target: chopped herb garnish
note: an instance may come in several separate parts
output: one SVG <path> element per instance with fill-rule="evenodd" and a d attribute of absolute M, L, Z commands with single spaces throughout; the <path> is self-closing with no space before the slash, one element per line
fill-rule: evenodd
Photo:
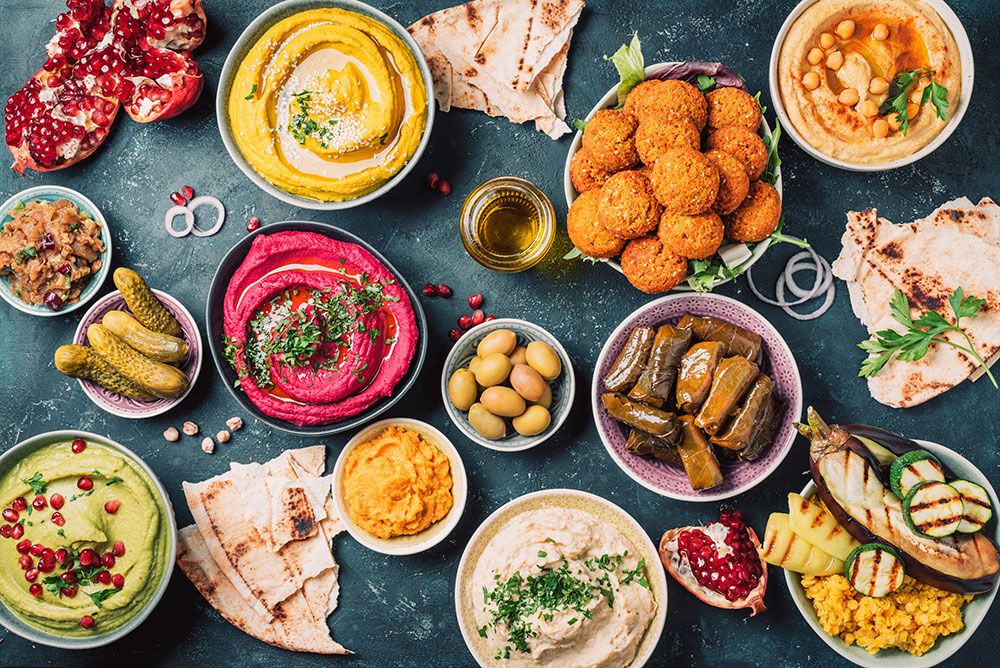
<path fill-rule="evenodd" d="M 46 489 L 46 481 L 43 480 L 40 472 L 36 472 L 31 478 L 21 480 L 21 482 L 29 486 L 35 494 L 43 494 Z"/>
<path fill-rule="evenodd" d="M 37 249 L 33 246 L 29 246 L 16 251 L 16 262 L 23 262 L 29 259 L 37 256 Z"/>
<path fill-rule="evenodd" d="M 388 133 L 384 133 L 380 138 L 380 145 L 384 146 L 386 142 L 387 136 L 388 138 Z"/>
<path fill-rule="evenodd" d="M 71 231 L 75 231 L 79 227 L 79 223 L 74 223 L 70 225 L 68 229 Z"/>
<path fill-rule="evenodd" d="M 702 93 L 706 93 L 714 89 L 716 82 L 715 78 L 704 74 L 698 74 L 697 79 L 697 86 Z"/>
<path fill-rule="evenodd" d="M 886 114 L 895 114 L 895 119 L 900 131 L 905 137 L 908 131 L 909 119 L 908 105 L 911 92 L 925 79 L 929 82 L 923 90 L 917 109 L 922 108 L 929 100 L 934 107 L 937 117 L 941 120 L 946 120 L 950 104 L 947 98 L 948 89 L 934 80 L 935 71 L 927 68 L 920 68 L 900 73 L 895 76 L 892 82 L 891 94 L 882 105 L 879 113 Z"/>
<path fill-rule="evenodd" d="M 63 538 L 65 538 L 65 532 L 63 529 L 59 529 L 56 534 Z"/>
<path fill-rule="evenodd" d="M 254 83 L 251 88 L 250 93 L 243 99 L 248 100 L 252 100 L 254 97 L 258 89 L 258 84 Z"/>
<path fill-rule="evenodd" d="M 106 486 L 110 486 L 115 484 L 118 483 L 124 482 L 123 478 L 116 476 L 111 477 L 106 483 Z"/>
<path fill-rule="evenodd" d="M 538 551 L 537 555 L 539 558 L 543 558 L 547 557 L 547 553 L 544 551 L 540 551 L 542 550 Z"/>
<path fill-rule="evenodd" d="M 92 593 L 87 593 L 87 595 L 99 610 L 103 607 L 103 601 L 120 590 L 113 588 L 108 588 Z"/>

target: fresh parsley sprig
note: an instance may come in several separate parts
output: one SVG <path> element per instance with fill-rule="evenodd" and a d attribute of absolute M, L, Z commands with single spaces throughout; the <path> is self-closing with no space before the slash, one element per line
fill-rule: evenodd
<path fill-rule="evenodd" d="M 883 103 L 881 112 L 885 114 L 894 113 L 896 121 L 899 125 L 899 130 L 905 137 L 908 131 L 909 119 L 907 106 L 911 92 L 922 80 L 927 79 L 929 84 L 923 89 L 919 105 L 921 107 L 930 101 L 935 109 L 937 117 L 942 120 L 946 120 L 950 104 L 947 99 L 947 88 L 934 80 L 934 71 L 927 68 L 920 68 L 899 73 L 893 78 L 893 88 L 897 94 L 891 96 Z"/>
<path fill-rule="evenodd" d="M 908 329 L 902 333 L 889 329 L 877 332 L 873 337 L 857 345 L 870 355 L 862 364 L 859 377 L 871 377 L 877 375 L 894 355 L 901 361 L 915 361 L 923 358 L 927 353 L 932 342 L 949 345 L 972 357 L 984 370 L 994 387 L 998 388 L 998 382 L 982 358 L 976 351 L 971 339 L 961 327 L 961 319 L 976 316 L 985 304 L 985 300 L 965 296 L 962 288 L 958 287 L 948 299 L 955 321 L 954 325 L 934 310 L 926 312 L 915 319 L 911 316 L 910 304 L 906 296 L 898 288 L 890 302 L 890 311 L 893 319 Z M 942 337 L 945 332 L 957 332 L 963 336 L 968 345 L 964 346 Z"/>

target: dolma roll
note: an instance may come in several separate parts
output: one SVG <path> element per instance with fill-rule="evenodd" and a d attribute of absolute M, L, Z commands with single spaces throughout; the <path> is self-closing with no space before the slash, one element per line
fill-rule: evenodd
<path fill-rule="evenodd" d="M 766 374 L 758 374 L 732 420 L 723 432 L 709 438 L 712 443 L 731 450 L 742 450 L 751 444 L 757 427 L 765 417 L 768 410 L 768 406 L 774 387 L 773 381 Z"/>
<path fill-rule="evenodd" d="M 648 326 L 640 326 L 633 330 L 609 371 L 604 378 L 605 388 L 610 392 L 627 393 L 636 382 L 643 371 L 648 360 L 655 335 L 655 330 Z"/>
<path fill-rule="evenodd" d="M 674 432 L 664 436 L 657 436 L 632 428 L 624 448 L 629 452 L 637 455 L 652 456 L 659 460 L 678 467 L 683 466 L 675 445 L 680 438 L 681 430 L 679 421 Z"/>
<path fill-rule="evenodd" d="M 681 358 L 689 348 L 693 333 L 686 329 L 678 329 L 669 324 L 664 324 L 657 331 L 645 369 L 627 396 L 632 399 L 660 407 L 673 396 L 673 388 Z"/>
<path fill-rule="evenodd" d="M 676 415 L 645 404 L 628 399 L 625 395 L 618 393 L 603 393 L 602 400 L 606 411 L 615 419 L 633 428 L 658 436 L 667 436 L 677 429 Z"/>
<path fill-rule="evenodd" d="M 706 400 L 710 391 L 715 372 L 725 353 L 725 344 L 714 341 L 707 341 L 694 344 L 682 357 L 677 374 L 676 393 L 676 402 L 679 409 L 684 413 L 695 414 Z"/>
<path fill-rule="evenodd" d="M 699 341 L 719 341 L 726 344 L 726 356 L 740 355 L 758 364 L 762 362 L 763 345 L 760 335 L 728 322 L 709 317 L 696 316 L 685 312 L 677 326 L 679 328 L 692 330 L 695 339 Z"/>
<path fill-rule="evenodd" d="M 700 490 L 712 488 L 722 483 L 723 479 L 721 468 L 709 442 L 702 431 L 693 424 L 695 417 L 686 415 L 678 418 L 681 422 L 682 430 L 681 437 L 677 449 L 693 490 Z"/>
<path fill-rule="evenodd" d="M 783 407 L 783 403 L 775 399 L 773 395 L 769 399 L 767 410 L 758 425 L 750 444 L 738 453 L 738 457 L 743 461 L 753 461 L 759 458 L 766 448 L 773 442 L 774 434 L 780 421 L 781 412 Z"/>
<path fill-rule="evenodd" d="M 724 425 L 759 373 L 758 365 L 744 357 L 736 355 L 722 360 L 715 372 L 709 394 L 697 415 L 694 424 L 711 436 L 715 435 Z"/>

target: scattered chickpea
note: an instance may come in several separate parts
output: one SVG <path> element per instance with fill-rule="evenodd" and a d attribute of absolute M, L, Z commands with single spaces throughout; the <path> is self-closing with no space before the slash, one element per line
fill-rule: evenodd
<path fill-rule="evenodd" d="M 919 105 L 921 101 L 923 93 L 923 89 L 914 89 L 910 95 L 909 100 L 911 103 Z"/>
<path fill-rule="evenodd" d="M 823 61 L 824 53 L 821 49 L 813 47 L 807 54 L 807 61 L 812 65 L 817 65 Z"/>
<path fill-rule="evenodd" d="M 876 138 L 882 138 L 886 137 L 889 131 L 889 123 L 884 119 L 879 118 L 874 121 L 872 125 L 872 129 L 873 133 Z"/>
<path fill-rule="evenodd" d="M 858 92 L 855 88 L 847 88 L 842 91 L 838 97 L 838 101 L 846 106 L 855 106 L 860 100 L 860 96 Z"/>
<path fill-rule="evenodd" d="M 897 119 L 897 113 L 893 113 L 886 118 L 886 120 L 888 125 L 892 131 L 899 131 L 902 122 Z"/>
<path fill-rule="evenodd" d="M 888 26 L 884 23 L 879 23 L 874 26 L 872 33 L 872 38 L 877 41 L 883 41 L 887 39 L 889 35 L 889 30 Z"/>
<path fill-rule="evenodd" d="M 907 107 L 907 117 L 910 121 L 916 116 L 920 109 L 920 105 L 912 103 L 908 103 L 906 109 Z"/>
<path fill-rule="evenodd" d="M 868 89 L 871 94 L 876 95 L 880 95 L 886 93 L 889 88 L 889 84 L 887 80 L 881 77 L 873 77 L 869 83 Z"/>
<path fill-rule="evenodd" d="M 170 427 L 164 431 L 163 434 L 164 439 L 170 442 L 174 442 L 178 441 L 180 436 L 178 430 L 174 427 Z"/>
<path fill-rule="evenodd" d="M 209 454 L 213 453 L 215 448 L 215 444 L 212 438 L 207 437 L 203 439 L 201 445 L 201 449 L 205 452 Z"/>
<path fill-rule="evenodd" d="M 825 32 L 820 35 L 819 41 L 822 48 L 827 49 L 833 46 L 835 42 L 835 38 L 833 34 L 828 32 Z"/>
<path fill-rule="evenodd" d="M 846 40 L 851 38 L 854 34 L 856 29 L 856 25 L 854 21 L 848 19 L 840 22 L 835 29 L 836 34 L 841 38 Z"/>
<path fill-rule="evenodd" d="M 835 71 L 840 69 L 844 63 L 844 57 L 842 52 L 838 50 L 833 52 L 826 57 L 826 67 Z"/>
<path fill-rule="evenodd" d="M 870 100 L 866 100 L 860 104 L 860 112 L 865 116 L 870 118 L 877 116 L 879 111 L 879 107 L 874 101 Z"/>
<path fill-rule="evenodd" d="M 230 431 L 225 430 L 220 430 L 216 436 L 216 440 L 221 443 L 225 443 L 229 441 L 231 437 Z"/>
<path fill-rule="evenodd" d="M 813 71 L 809 71 L 802 76 L 802 85 L 808 90 L 812 91 L 819 87 L 820 83 L 820 78 L 819 74 Z"/>
<path fill-rule="evenodd" d="M 226 424 L 229 429 L 234 432 L 240 430 L 243 426 L 243 420 L 239 417 L 233 417 L 227 420 L 226 419 Z"/>
<path fill-rule="evenodd" d="M 191 421 L 185 421 L 182 427 L 182 430 L 185 435 L 192 436 L 199 432 L 199 426 L 195 423 Z"/>

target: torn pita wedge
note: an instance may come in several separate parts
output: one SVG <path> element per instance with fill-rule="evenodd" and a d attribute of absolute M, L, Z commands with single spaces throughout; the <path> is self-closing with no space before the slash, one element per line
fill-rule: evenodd
<path fill-rule="evenodd" d="M 347 654 L 351 653 L 330 637 L 326 617 L 335 609 L 339 590 L 337 565 L 306 581 L 304 589 L 285 600 L 276 608 L 273 621 L 269 623 L 254 610 L 238 592 L 213 559 L 195 524 L 179 530 L 177 562 L 180 568 L 210 604 L 231 624 L 255 638 L 289 650 L 327 654 Z"/>

